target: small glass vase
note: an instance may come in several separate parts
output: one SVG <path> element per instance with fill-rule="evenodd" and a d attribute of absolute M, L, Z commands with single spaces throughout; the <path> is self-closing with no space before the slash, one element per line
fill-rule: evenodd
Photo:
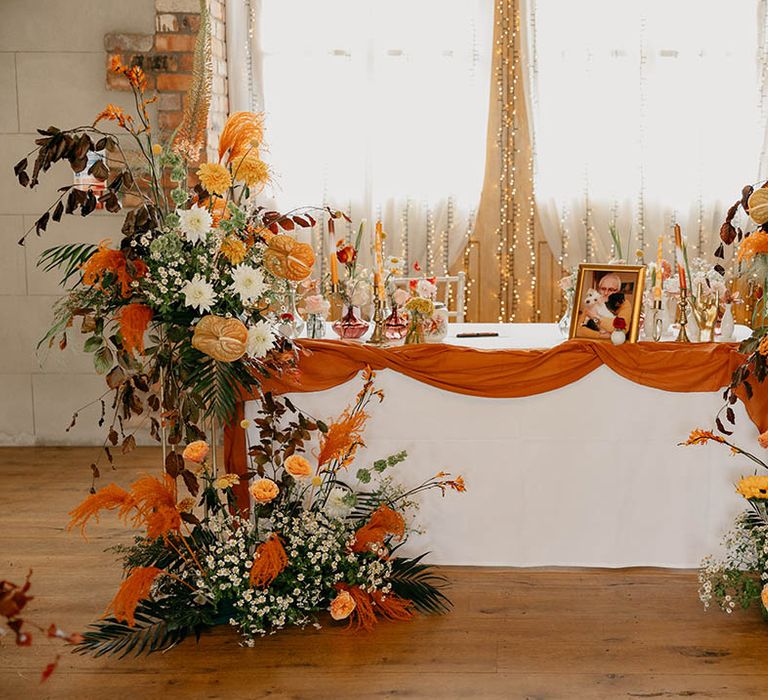
<path fill-rule="evenodd" d="M 296 282 L 287 282 L 286 300 L 284 308 L 279 312 L 278 328 L 279 332 L 284 336 L 288 338 L 296 338 L 301 335 L 304 328 L 304 322 L 298 311 L 296 304 Z"/>
<path fill-rule="evenodd" d="M 405 336 L 404 344 L 420 344 L 425 342 L 424 322 L 418 313 L 413 313 Z"/>
<path fill-rule="evenodd" d="M 391 312 L 385 321 L 384 330 L 385 337 L 390 340 L 402 340 L 408 332 L 408 319 L 399 307 L 394 303 Z"/>
<path fill-rule="evenodd" d="M 320 314 L 312 313 L 307 316 L 306 323 L 306 337 L 312 339 L 321 339 L 325 337 L 326 331 L 324 317 Z"/>
<path fill-rule="evenodd" d="M 333 331 L 342 339 L 356 340 L 362 337 L 368 329 L 369 325 L 368 321 L 362 319 L 358 308 L 351 305 L 345 305 L 342 310 L 341 318 L 333 323 Z"/>
<path fill-rule="evenodd" d="M 573 308 L 574 294 L 573 290 L 569 290 L 564 293 L 567 304 L 566 309 L 558 322 L 558 328 L 562 336 L 567 339 L 570 334 L 570 328 L 572 312 Z"/>

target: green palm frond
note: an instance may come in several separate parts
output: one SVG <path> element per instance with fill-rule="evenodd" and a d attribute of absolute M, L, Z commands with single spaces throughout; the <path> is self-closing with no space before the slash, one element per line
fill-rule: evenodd
<path fill-rule="evenodd" d="M 392 567 L 392 575 L 389 580 L 392 585 L 392 590 L 396 595 L 412 601 L 419 612 L 439 614 L 448 612 L 452 606 L 451 602 L 442 591 L 449 583 L 444 576 L 435 573 L 431 567 L 420 562 L 428 553 L 413 558 L 395 557 L 391 559 Z"/>
<path fill-rule="evenodd" d="M 220 362 L 204 355 L 195 350 L 198 357 L 197 362 L 192 364 L 193 368 L 189 375 L 187 387 L 200 397 L 202 403 L 206 408 L 206 418 L 215 417 L 223 423 L 229 422 L 235 414 L 235 410 L 242 391 L 246 391 L 257 383 L 249 368 L 241 362 Z"/>
<path fill-rule="evenodd" d="M 135 615 L 136 624 L 132 627 L 111 617 L 96 622 L 85 632 L 83 641 L 75 647 L 74 652 L 82 654 L 91 654 L 97 657 L 108 655 L 118 655 L 122 658 L 132 653 L 136 656 L 166 650 L 176 645 L 195 630 L 190 627 L 171 623 L 165 618 L 167 612 L 155 604 L 148 601 L 142 601 L 137 608 Z"/>
<path fill-rule="evenodd" d="M 60 282 L 62 286 L 66 284 L 70 277 L 77 273 L 82 264 L 98 249 L 97 245 L 85 243 L 69 244 L 56 246 L 47 249 L 41 254 L 36 264 L 47 272 L 57 268 L 63 268 L 64 276 Z"/>

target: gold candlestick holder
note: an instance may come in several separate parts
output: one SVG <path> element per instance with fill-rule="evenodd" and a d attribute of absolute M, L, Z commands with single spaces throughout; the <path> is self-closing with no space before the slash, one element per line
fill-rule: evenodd
<path fill-rule="evenodd" d="M 691 343 L 686 330 L 687 320 L 687 313 L 688 305 L 687 292 L 686 288 L 681 288 L 680 293 L 680 299 L 678 309 L 678 314 L 679 332 L 675 342 L 682 343 Z"/>
<path fill-rule="evenodd" d="M 387 344 L 388 340 L 384 334 L 385 320 L 383 309 L 384 302 L 380 295 L 378 288 L 375 286 L 374 305 L 374 314 L 372 319 L 374 327 L 371 337 L 366 343 L 375 346 L 383 346 Z"/>

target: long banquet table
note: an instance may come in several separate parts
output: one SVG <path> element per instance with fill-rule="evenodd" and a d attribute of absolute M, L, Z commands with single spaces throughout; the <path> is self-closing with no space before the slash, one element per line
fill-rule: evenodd
<path fill-rule="evenodd" d="M 299 362 L 299 375 L 273 382 L 273 390 L 289 393 L 293 402 L 312 415 L 327 419 L 339 414 L 360 387 L 359 370 L 367 365 L 378 370 L 376 382 L 386 395 L 384 403 L 373 408 L 366 434 L 367 447 L 357 459 L 363 464 L 405 448 L 410 456 L 396 475 L 411 486 L 442 469 L 465 476 L 467 494 L 425 495 L 415 520 L 425 531 L 409 539 L 408 552 L 430 551 L 433 563 L 473 565 L 538 566 L 634 566 L 695 567 L 704 554 L 717 550 L 722 534 L 743 503 L 732 488 L 735 478 L 754 471 L 745 460 L 733 458 L 720 446 L 678 447 L 693 427 L 711 428 L 722 403 L 722 390 L 740 359 L 733 344 L 700 344 L 681 348 L 670 343 L 642 343 L 617 347 L 585 341 L 563 341 L 554 324 L 456 325 L 445 344 L 383 349 L 332 340 L 299 342 L 306 353 Z M 741 401 L 734 405 L 737 418 L 734 440 L 752 446 L 768 418 L 764 405 L 753 400 L 747 411 Z M 244 431 L 233 428 L 227 434 L 228 469 L 244 471 Z M 457 331 L 498 331 L 497 338 L 455 338 Z M 244 416 L 253 417 L 257 404 L 245 402 Z"/>

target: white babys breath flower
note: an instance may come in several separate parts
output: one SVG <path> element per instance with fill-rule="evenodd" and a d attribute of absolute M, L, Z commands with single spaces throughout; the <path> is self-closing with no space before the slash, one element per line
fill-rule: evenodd
<path fill-rule="evenodd" d="M 180 222 L 180 230 L 189 242 L 194 243 L 204 241 L 213 224 L 213 220 L 210 213 L 207 209 L 193 205 L 189 210 L 177 210 Z"/>
<path fill-rule="evenodd" d="M 232 270 L 233 283 L 232 288 L 240 297 L 243 302 L 250 302 L 262 297 L 267 290 L 267 286 L 262 271 L 245 264 L 240 264 Z"/>
<path fill-rule="evenodd" d="M 331 489 L 326 502 L 324 510 L 330 517 L 337 518 L 343 518 L 350 512 L 351 508 L 345 501 L 345 497 L 348 492 L 346 488 L 336 486 Z"/>
<path fill-rule="evenodd" d="M 208 282 L 200 275 L 196 274 L 191 280 L 187 281 L 181 290 L 185 297 L 185 305 L 196 308 L 200 311 L 210 311 L 211 307 L 216 299 L 216 294 L 212 285 Z"/>
<path fill-rule="evenodd" d="M 248 335 L 246 343 L 246 350 L 247 354 L 253 357 L 258 358 L 264 357 L 274 345 L 275 337 L 274 332 L 270 324 L 266 321 L 259 321 L 248 328 Z"/>

